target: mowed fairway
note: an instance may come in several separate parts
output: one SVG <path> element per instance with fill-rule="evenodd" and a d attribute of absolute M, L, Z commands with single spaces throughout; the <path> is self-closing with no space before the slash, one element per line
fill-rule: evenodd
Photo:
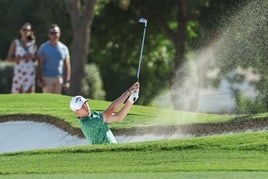
<path fill-rule="evenodd" d="M 259 131 L 257 132 L 245 132 L 212 136 L 191 138 L 187 139 L 177 139 L 135 143 L 118 144 L 87 146 L 81 146 L 53 149 L 1 154 L 0 157 L 0 177 L 15 178 L 115 178 L 197 178 L 236 178 L 240 177 L 247 178 L 268 178 L 268 131 Z M 144 114 L 139 110 L 153 110 L 151 108 L 138 106 L 132 113 L 126 123 L 134 116 L 135 125 L 138 125 L 138 114 Z M 64 105 L 59 102 L 68 100 L 63 96 L 57 103 L 59 111 L 68 111 Z M 49 94 L 46 98 L 41 98 L 33 104 L 41 111 L 42 104 L 41 100 L 48 101 Z M 1 108 L 3 114 L 8 115 L 8 112 Z M 70 114 L 64 114 L 71 120 Z M 215 116 L 217 122 L 221 117 Z M 21 105 L 16 103 L 10 103 L 13 105 Z M 16 110 L 9 113 L 16 114 Z M 50 111 L 48 106 L 45 111 Z M 225 116 L 221 119 L 228 120 Z M 44 115 L 44 111 L 39 113 Z M 214 116 L 210 116 L 211 121 Z M 141 120 L 141 124 L 146 121 Z M 35 99 L 40 96 L 34 96 Z M 130 126 L 131 122 L 126 125 Z M 23 110 L 19 109 L 20 113 Z M 8 100 L 8 98 L 1 98 Z M 52 107 L 57 105 L 53 104 Z"/>

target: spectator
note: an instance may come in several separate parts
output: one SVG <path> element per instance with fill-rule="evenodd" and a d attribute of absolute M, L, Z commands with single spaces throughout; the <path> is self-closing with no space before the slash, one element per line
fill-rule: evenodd
<path fill-rule="evenodd" d="M 41 45 L 38 51 L 38 75 L 37 73 L 38 79 L 38 84 L 42 89 L 44 93 L 52 93 L 61 94 L 62 88 L 68 89 L 70 86 L 70 76 L 71 72 L 69 51 L 66 45 L 65 45 L 59 41 L 61 33 L 59 26 L 53 23 L 49 28 L 49 33 L 48 35 L 50 40 L 41 44 Z"/>
<path fill-rule="evenodd" d="M 37 47 L 34 34 L 32 29 L 32 25 L 31 24 L 27 22 L 20 28 L 18 38 L 13 40 L 10 46 L 7 57 L 7 61 L 16 63 L 14 70 L 12 83 L 12 87 L 11 92 L 16 94 L 17 93 L 34 93 L 35 91 L 35 82 L 36 70 L 35 66 Z"/>

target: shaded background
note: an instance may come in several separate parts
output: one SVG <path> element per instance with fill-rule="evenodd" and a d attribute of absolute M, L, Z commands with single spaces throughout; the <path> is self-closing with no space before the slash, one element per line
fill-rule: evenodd
<path fill-rule="evenodd" d="M 142 88 L 138 103 L 144 105 L 153 105 L 172 108 L 180 110 L 214 112 L 258 113 L 268 111 L 268 91 L 267 38 L 268 31 L 267 27 L 268 17 L 267 12 L 268 2 L 264 0 L 257 1 L 243 0 L 212 1 L 206 0 L 193 1 L 177 0 L 169 0 L 165 1 L 157 0 L 138 1 L 122 0 L 98 0 L 95 5 L 94 18 L 90 27 L 90 40 L 87 45 L 88 51 L 86 59 L 72 59 L 78 52 L 70 50 L 72 63 L 76 63 L 82 60 L 86 62 L 80 67 L 84 72 L 82 78 L 81 93 L 87 97 L 98 99 L 113 100 L 132 84 L 136 80 L 136 76 L 143 29 L 143 24 L 137 23 L 140 17 L 148 18 L 148 27 L 145 42 L 140 81 Z M 0 32 L 1 36 L 0 47 L 1 68 L 0 87 L 1 93 L 9 93 L 12 74 L 12 65 L 4 63 L 10 43 L 18 35 L 18 31 L 24 22 L 30 22 L 33 26 L 38 45 L 47 40 L 47 31 L 50 24 L 55 23 L 59 24 L 62 30 L 61 41 L 71 48 L 74 31 L 78 31 L 80 27 L 78 23 L 74 27 L 70 19 L 70 12 L 67 5 L 68 1 L 61 0 L 57 1 L 47 0 L 36 1 L 32 0 L 21 1 L 17 0 L 10 1 L 0 0 L 1 25 Z M 81 3 L 82 10 L 86 5 L 86 1 L 76 1 Z M 73 79 L 79 78 L 76 73 L 72 73 Z M 71 95 L 72 91 L 64 94 Z"/>

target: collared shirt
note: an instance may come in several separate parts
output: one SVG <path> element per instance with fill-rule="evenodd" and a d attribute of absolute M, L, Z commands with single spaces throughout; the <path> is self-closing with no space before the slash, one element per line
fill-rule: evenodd
<path fill-rule="evenodd" d="M 107 122 L 104 121 L 102 113 L 98 112 L 92 112 L 90 116 L 82 118 L 78 118 L 81 126 L 83 133 L 88 140 L 91 144 L 102 144 L 113 143 L 117 143 L 117 142 L 114 136 L 108 126 Z"/>

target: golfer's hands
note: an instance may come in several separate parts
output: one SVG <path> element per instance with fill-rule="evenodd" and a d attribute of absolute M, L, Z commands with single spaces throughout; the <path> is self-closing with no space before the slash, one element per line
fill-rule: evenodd
<path fill-rule="evenodd" d="M 139 97 L 139 90 L 138 88 L 135 92 L 130 95 L 128 100 L 133 104 L 135 102 L 136 102 Z"/>
<path fill-rule="evenodd" d="M 139 82 L 135 82 L 128 90 L 129 93 L 132 94 L 137 90 L 141 87 L 140 86 Z"/>

